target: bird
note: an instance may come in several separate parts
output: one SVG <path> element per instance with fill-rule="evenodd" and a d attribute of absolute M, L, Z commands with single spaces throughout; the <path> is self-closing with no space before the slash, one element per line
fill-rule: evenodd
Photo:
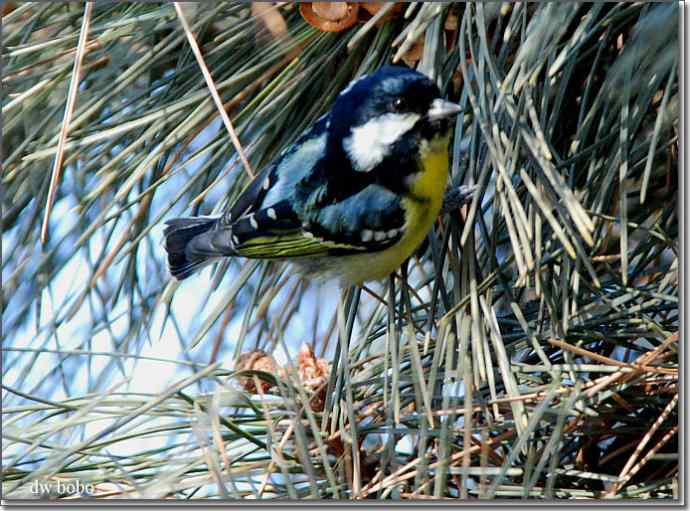
<path fill-rule="evenodd" d="M 317 120 L 261 170 L 230 207 L 221 215 L 169 219 L 164 232 L 169 271 L 176 280 L 183 280 L 207 265 L 226 257 L 285 260 L 295 263 L 302 275 L 319 280 L 337 279 L 341 286 L 350 286 L 384 278 L 394 272 L 420 245 L 430 230 L 442 207 L 449 174 L 449 142 L 453 118 L 463 110 L 459 105 L 443 98 L 438 86 L 426 75 L 405 66 L 386 65 L 349 83 L 337 96 L 330 111 Z"/>

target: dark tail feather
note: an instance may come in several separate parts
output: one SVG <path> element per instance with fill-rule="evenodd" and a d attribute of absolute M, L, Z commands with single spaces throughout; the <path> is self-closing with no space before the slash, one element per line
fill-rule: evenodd
<path fill-rule="evenodd" d="M 168 253 L 168 264 L 170 272 L 177 280 L 183 280 L 206 265 L 212 262 L 212 258 L 201 256 L 190 255 L 187 250 L 189 244 L 195 237 L 211 230 L 219 218 L 216 217 L 174 218 L 166 222 L 167 227 L 164 232 L 165 240 L 165 247 Z"/>

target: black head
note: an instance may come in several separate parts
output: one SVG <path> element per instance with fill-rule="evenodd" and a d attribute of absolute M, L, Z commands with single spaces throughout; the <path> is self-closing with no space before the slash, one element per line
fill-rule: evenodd
<path fill-rule="evenodd" d="M 403 136 L 429 140 L 440 134 L 445 134 L 449 128 L 451 116 L 461 111 L 458 106 L 441 98 L 440 89 L 428 77 L 414 70 L 400 66 L 384 66 L 376 72 L 353 81 L 337 98 L 330 115 L 329 141 L 334 144 L 342 144 L 345 152 L 351 160 L 355 170 L 367 172 L 393 152 L 394 147 Z"/>
<path fill-rule="evenodd" d="M 355 126 L 361 125 L 373 118 L 388 113 L 416 113 L 423 115 L 430 107 L 433 100 L 441 97 L 439 89 L 428 77 L 414 70 L 400 66 L 385 66 L 372 74 L 363 76 L 350 83 L 348 87 L 341 92 L 333 108 L 332 120 L 336 119 L 344 125 Z"/>

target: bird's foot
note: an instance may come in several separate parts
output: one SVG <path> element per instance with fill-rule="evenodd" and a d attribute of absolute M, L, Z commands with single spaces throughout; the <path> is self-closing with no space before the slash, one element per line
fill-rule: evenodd
<path fill-rule="evenodd" d="M 460 185 L 446 190 L 443 203 L 441 210 L 441 214 L 446 214 L 463 206 L 471 201 L 473 195 L 477 188 L 477 185 Z"/>

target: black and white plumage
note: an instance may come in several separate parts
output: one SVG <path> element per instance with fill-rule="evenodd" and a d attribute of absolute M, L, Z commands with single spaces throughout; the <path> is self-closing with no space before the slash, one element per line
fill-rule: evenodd
<path fill-rule="evenodd" d="M 227 213 L 218 217 L 185 218 L 169 220 L 165 229 L 166 247 L 171 274 L 178 279 L 184 279 L 208 263 L 226 256 L 296 260 L 308 272 L 340 277 L 344 283 L 362 282 L 389 272 L 414 250 L 431 225 L 426 210 L 437 215 L 447 176 L 447 145 L 448 118 L 459 109 L 441 98 L 437 86 L 423 75 L 407 68 L 389 66 L 353 82 L 337 99 L 331 111 L 323 116 L 256 176 Z M 439 166 L 437 183 L 419 180 L 426 170 L 420 150 L 446 158 Z M 416 231 L 420 222 L 428 224 L 419 227 L 421 235 L 407 236 L 409 230 Z"/>

